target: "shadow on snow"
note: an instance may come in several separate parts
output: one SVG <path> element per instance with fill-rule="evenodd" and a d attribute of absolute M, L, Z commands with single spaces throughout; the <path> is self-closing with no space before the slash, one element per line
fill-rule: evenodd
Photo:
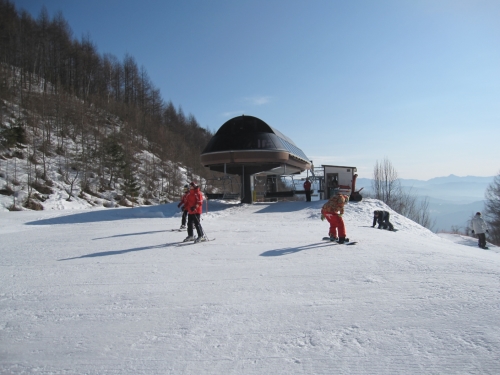
<path fill-rule="evenodd" d="M 150 246 L 141 247 L 129 249 L 113 251 L 108 251 L 93 253 L 75 257 L 60 259 L 57 261 L 63 261 L 79 259 L 99 257 L 117 255 L 125 254 L 131 252 L 141 251 L 145 250 L 158 249 L 172 246 L 176 246 L 179 242 L 169 243 L 165 244 Z"/>
<path fill-rule="evenodd" d="M 178 202 L 154 206 L 127 208 L 121 208 L 99 209 L 51 218 L 27 222 L 26 225 L 52 225 L 75 224 L 98 222 L 115 221 L 131 219 L 154 218 L 170 218 L 180 216 L 182 214 L 178 206 Z M 211 202 L 209 206 L 210 212 L 220 211 L 235 205 L 233 205 L 222 202 Z"/>
<path fill-rule="evenodd" d="M 156 231 L 142 232 L 134 233 L 122 234 L 104 237 L 97 238 L 91 239 L 94 240 L 108 239 L 111 238 L 124 237 L 140 235 L 144 235 L 157 233 L 170 232 L 167 230 L 158 230 L 160 231 Z"/>
<path fill-rule="evenodd" d="M 326 201 L 314 201 L 310 202 L 302 201 L 295 201 L 291 202 L 286 202 L 264 203 L 254 203 L 254 205 L 259 206 L 265 206 L 260 210 L 256 211 L 256 213 L 279 213 L 294 212 L 302 210 L 311 208 L 316 209 L 320 209 Z"/>
<path fill-rule="evenodd" d="M 336 243 L 322 242 L 318 242 L 320 243 L 315 243 L 307 245 L 296 247 L 292 247 L 280 249 L 270 250 L 260 254 L 260 256 L 269 257 L 281 256 L 296 253 L 301 251 L 319 248 L 326 247 L 334 245 L 336 245 Z"/>

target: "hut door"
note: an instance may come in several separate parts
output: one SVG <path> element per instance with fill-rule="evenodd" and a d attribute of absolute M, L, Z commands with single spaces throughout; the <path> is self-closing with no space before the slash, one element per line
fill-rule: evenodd
<path fill-rule="evenodd" d="M 326 177 L 327 179 L 326 183 L 327 191 L 327 199 L 329 199 L 334 193 L 333 194 L 334 189 L 338 188 L 339 184 L 339 180 L 338 173 L 327 173 Z"/>

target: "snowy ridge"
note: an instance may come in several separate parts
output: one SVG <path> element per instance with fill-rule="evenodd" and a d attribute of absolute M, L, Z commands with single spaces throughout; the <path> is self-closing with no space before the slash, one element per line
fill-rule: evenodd
<path fill-rule="evenodd" d="M 320 221 L 321 202 L 286 202 L 246 205 L 210 200 L 208 214 L 202 214 L 203 229 L 217 241 L 177 246 L 187 234 L 168 230 L 180 226 L 180 212 L 176 203 L 147 207 L 87 210 L 0 212 L 0 373 L 11 374 L 323 374 L 499 374 L 500 326 L 498 315 L 500 296 L 500 254 L 476 248 L 475 240 L 449 235 L 445 239 L 393 212 L 390 219 L 399 230 L 395 233 L 371 228 L 373 209 L 389 209 L 382 202 L 368 199 L 347 204 L 344 215 L 348 236 L 359 242 L 355 247 L 320 241 L 328 231 L 328 223 Z"/>

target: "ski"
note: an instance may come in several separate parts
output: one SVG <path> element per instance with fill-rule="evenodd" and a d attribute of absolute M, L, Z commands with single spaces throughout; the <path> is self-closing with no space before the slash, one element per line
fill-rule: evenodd
<path fill-rule="evenodd" d="M 215 238 L 209 239 L 206 237 L 205 236 L 205 241 L 202 241 L 198 242 L 194 241 L 193 240 L 194 244 L 205 242 L 210 242 L 215 240 Z"/>
<path fill-rule="evenodd" d="M 207 242 L 210 242 L 215 240 L 215 238 L 211 238 L 213 239 L 207 239 L 206 243 Z"/>
<path fill-rule="evenodd" d="M 187 230 L 185 229 L 171 229 L 168 231 L 173 232 L 183 232 Z"/>
<path fill-rule="evenodd" d="M 183 241 L 177 244 L 176 246 L 178 246 L 193 245 L 206 242 L 210 242 L 215 240 L 215 238 L 209 239 L 208 238 L 204 241 L 196 242 L 193 240 L 187 241 Z"/>

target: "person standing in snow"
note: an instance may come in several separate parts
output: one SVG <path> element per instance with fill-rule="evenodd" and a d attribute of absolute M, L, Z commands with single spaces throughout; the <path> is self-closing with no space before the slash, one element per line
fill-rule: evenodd
<path fill-rule="evenodd" d="M 189 184 L 190 189 L 186 199 L 186 205 L 188 212 L 188 217 L 187 228 L 188 236 L 184 240 L 184 242 L 193 241 L 197 242 L 206 241 L 206 239 L 203 235 L 203 233 L 200 222 L 200 219 L 202 211 L 203 195 L 198 186 L 194 181 Z M 193 225 L 196 229 L 198 237 L 195 240 L 193 229 Z"/>
<path fill-rule="evenodd" d="M 378 221 L 378 229 L 389 229 L 390 231 L 394 231 L 394 228 L 392 224 L 389 220 L 390 218 L 390 213 L 386 211 L 383 211 L 375 210 L 374 213 L 372 228 L 373 226 L 374 228 Z"/>
<path fill-rule="evenodd" d="M 482 217 L 480 212 L 477 212 L 475 216 L 472 218 L 471 223 L 472 234 L 476 234 L 478 238 L 478 246 L 483 249 L 487 249 L 486 244 L 486 240 L 485 233 L 488 233 L 488 228 L 486 223 Z"/>
<path fill-rule="evenodd" d="M 311 183 L 309 179 L 310 178 L 306 178 L 306 180 L 303 185 L 305 192 L 306 197 L 306 201 L 310 202 L 311 200 Z"/>
<path fill-rule="evenodd" d="M 189 193 L 189 185 L 186 184 L 183 189 L 183 196 L 181 197 L 181 201 L 179 202 L 178 207 L 183 211 L 181 223 L 180 230 L 182 230 L 186 228 L 186 222 L 188 214 L 188 208 L 186 204 L 186 200 Z"/>
<path fill-rule="evenodd" d="M 348 201 L 348 196 L 342 194 L 338 189 L 335 194 L 324 204 L 321 210 L 321 219 L 324 221 L 325 217 L 330 225 L 329 232 L 330 241 L 336 240 L 338 234 L 338 242 L 341 244 L 350 240 L 346 239 L 346 234 L 345 225 L 342 216 L 344 212 L 344 206 Z"/>

